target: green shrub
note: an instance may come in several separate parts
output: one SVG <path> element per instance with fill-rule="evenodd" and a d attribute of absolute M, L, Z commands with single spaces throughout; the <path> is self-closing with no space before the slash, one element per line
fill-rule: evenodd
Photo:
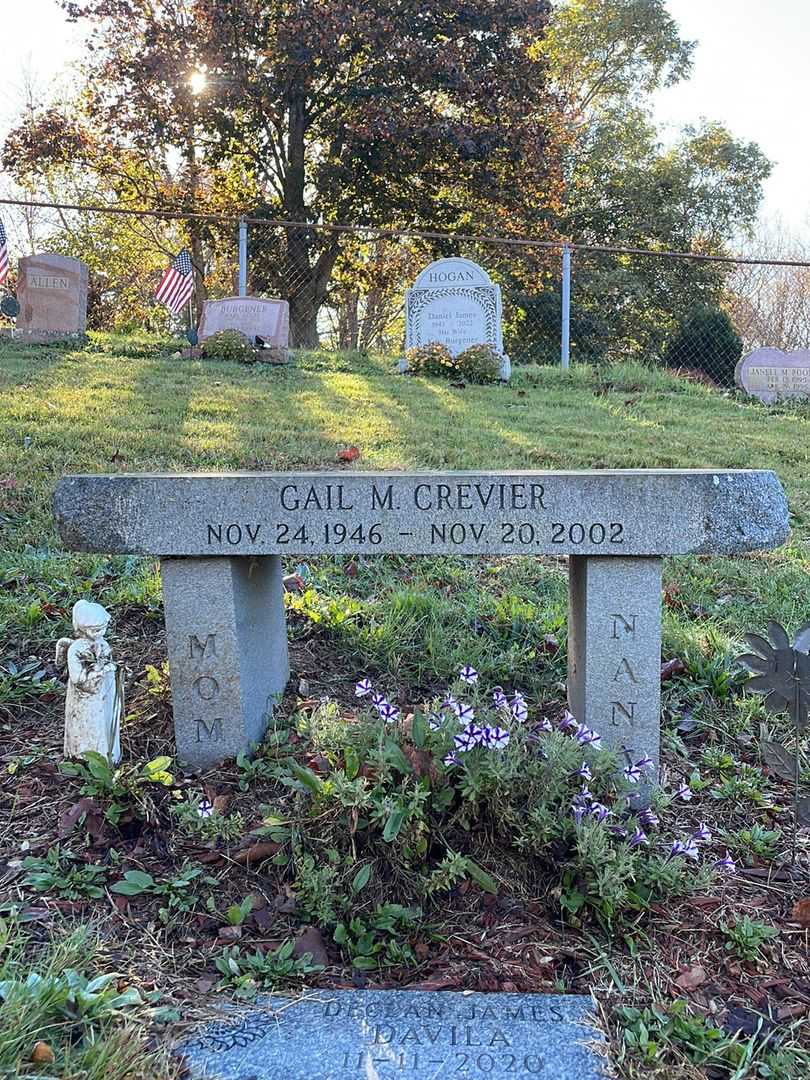
<path fill-rule="evenodd" d="M 406 359 L 409 369 L 413 374 L 420 375 L 424 374 L 433 375 L 449 376 L 456 373 L 456 364 L 447 347 L 438 342 L 432 342 L 425 345 L 413 347 L 406 352 Z"/>
<path fill-rule="evenodd" d="M 734 369 L 742 354 L 742 343 L 725 312 L 718 309 L 701 307 L 693 309 L 682 323 L 679 329 L 667 346 L 664 359 L 668 367 L 693 369 L 704 373 L 717 383 L 729 387 L 734 385 Z"/>
<path fill-rule="evenodd" d="M 213 359 L 249 363 L 255 362 L 255 350 L 246 336 L 237 330 L 223 330 L 212 335 L 202 343 L 202 354 L 205 359 Z"/>
<path fill-rule="evenodd" d="M 467 381 L 471 383 L 484 384 L 495 382 L 499 377 L 501 365 L 501 356 L 490 344 L 478 344 L 469 347 L 458 355 L 455 359 L 455 367 L 458 374 Z"/>

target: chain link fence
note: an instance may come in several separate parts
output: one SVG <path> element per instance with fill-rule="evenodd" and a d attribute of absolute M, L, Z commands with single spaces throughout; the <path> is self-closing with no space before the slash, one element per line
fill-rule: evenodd
<path fill-rule="evenodd" d="M 401 356 L 405 337 L 404 293 L 428 262 L 457 255 L 479 263 L 502 290 L 504 348 L 515 365 L 577 363 L 601 365 L 630 361 L 663 367 L 722 386 L 731 386 L 738 356 L 764 344 L 787 351 L 810 348 L 810 262 L 783 260 L 731 259 L 556 242 L 450 235 L 422 230 L 411 232 L 206 216 L 19 203 L 1 210 L 9 234 L 12 274 L 5 286 L 13 291 L 16 256 L 43 249 L 84 259 L 90 267 L 89 325 L 96 329 L 179 329 L 152 298 L 162 271 L 179 248 L 188 246 L 196 269 L 195 320 L 204 300 L 240 294 L 276 297 L 289 301 L 291 348 L 354 350 Z"/>

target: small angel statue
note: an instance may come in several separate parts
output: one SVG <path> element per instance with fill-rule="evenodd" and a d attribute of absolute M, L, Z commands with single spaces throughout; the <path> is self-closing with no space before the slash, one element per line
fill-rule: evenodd
<path fill-rule="evenodd" d="M 112 652 L 104 636 L 111 617 L 102 605 L 85 600 L 80 600 L 73 606 L 72 617 L 75 639 L 61 638 L 56 645 L 56 664 L 61 667 L 67 664 L 68 684 L 66 701 L 64 754 L 69 757 L 78 756 L 88 751 L 97 751 L 115 765 L 120 761 L 120 725 L 123 708 L 123 670 L 112 658 Z"/>

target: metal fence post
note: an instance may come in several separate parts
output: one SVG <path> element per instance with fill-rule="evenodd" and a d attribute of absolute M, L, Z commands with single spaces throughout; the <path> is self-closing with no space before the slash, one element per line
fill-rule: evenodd
<path fill-rule="evenodd" d="M 248 226 L 246 220 L 242 219 L 239 224 L 239 296 L 243 297 L 247 295 L 248 248 Z"/>
<path fill-rule="evenodd" d="M 571 250 L 568 244 L 564 242 L 562 250 L 562 269 L 561 352 L 561 366 L 562 370 L 568 370 L 570 365 L 570 295 L 571 273 Z"/>

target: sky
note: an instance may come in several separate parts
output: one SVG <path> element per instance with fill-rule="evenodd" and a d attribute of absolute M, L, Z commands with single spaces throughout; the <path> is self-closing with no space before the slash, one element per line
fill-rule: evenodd
<path fill-rule="evenodd" d="M 703 118 L 723 122 L 738 137 L 757 142 L 776 167 L 766 185 L 763 216 L 780 218 L 794 231 L 810 234 L 810 144 L 805 119 L 810 99 L 810 0 L 668 0 L 668 6 L 684 37 L 698 42 L 692 76 L 687 82 L 659 91 L 654 102 L 655 117 L 664 127 L 664 136 L 671 141 L 684 124 L 697 123 Z M 78 30 L 67 25 L 56 0 L 3 0 L 0 40 L 6 62 L 0 69 L 0 138 L 13 121 L 23 70 L 31 69 L 42 86 L 53 86 L 65 65 L 80 54 Z"/>

